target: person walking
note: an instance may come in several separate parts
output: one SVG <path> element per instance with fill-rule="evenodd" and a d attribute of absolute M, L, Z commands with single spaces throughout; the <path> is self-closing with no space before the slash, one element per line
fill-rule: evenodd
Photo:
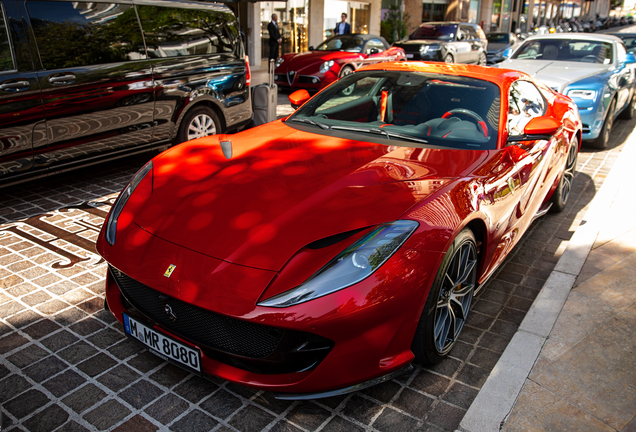
<path fill-rule="evenodd" d="M 351 29 L 350 25 L 346 21 L 347 17 L 347 13 L 342 13 L 341 16 L 341 22 L 337 24 L 334 30 L 334 35 L 338 35 L 351 34 Z"/>
<path fill-rule="evenodd" d="M 282 41 L 281 35 L 278 26 L 277 22 L 278 18 L 276 14 L 272 14 L 271 21 L 268 25 L 269 39 L 269 57 L 268 72 L 273 59 L 275 64 L 278 57 L 279 46 Z"/>

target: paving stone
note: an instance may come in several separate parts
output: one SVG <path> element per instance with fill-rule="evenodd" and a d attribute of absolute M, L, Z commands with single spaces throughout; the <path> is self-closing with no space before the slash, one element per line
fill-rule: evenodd
<path fill-rule="evenodd" d="M 248 405 L 235 414 L 229 422 L 230 425 L 242 432 L 257 431 L 261 430 L 275 419 L 275 417 L 252 405 Z"/>
<path fill-rule="evenodd" d="M 59 356 L 66 361 L 71 364 L 76 364 L 81 362 L 89 358 L 97 353 L 97 351 L 94 347 L 83 341 L 79 341 L 58 352 L 58 356 Z"/>
<path fill-rule="evenodd" d="M 85 383 L 86 379 L 73 370 L 67 370 L 67 371 L 54 377 L 43 383 L 43 386 L 55 396 L 59 398 Z"/>
<path fill-rule="evenodd" d="M 306 401 L 302 401 L 297 405 L 286 415 L 286 419 L 303 428 L 311 430 L 315 430 L 328 419 L 332 415 L 329 411 L 311 402 Z"/>
<path fill-rule="evenodd" d="M 373 420 L 377 414 L 381 411 L 382 407 L 378 404 L 370 400 L 354 394 L 347 402 L 342 410 L 342 414 L 368 426 Z"/>
<path fill-rule="evenodd" d="M 447 388 L 449 387 L 450 381 L 449 379 L 424 370 L 422 370 L 410 385 L 413 389 L 422 391 L 435 396 L 439 396 L 444 393 Z"/>
<path fill-rule="evenodd" d="M 181 382 L 191 374 L 187 371 L 169 363 L 157 371 L 153 373 L 150 377 L 153 381 L 158 383 L 168 388 L 170 388 Z M 112 353 L 112 349 L 110 352 Z"/>
<path fill-rule="evenodd" d="M 108 347 L 120 341 L 121 339 L 121 333 L 111 328 L 106 328 L 87 338 L 87 340 L 99 348 L 103 349 Z"/>
<path fill-rule="evenodd" d="M 166 362 L 157 356 L 144 349 L 137 355 L 131 359 L 127 361 L 127 364 L 133 367 L 143 373 L 146 373 L 167 362 Z"/>
<path fill-rule="evenodd" d="M 123 405 L 115 400 L 111 399 L 84 415 L 83 418 L 97 429 L 102 430 L 108 429 L 118 423 L 130 414 L 132 412 Z"/>
<path fill-rule="evenodd" d="M 220 389 L 209 398 L 200 403 L 201 408 L 216 417 L 222 419 L 226 419 L 237 411 L 243 404 L 240 399 L 222 389 Z"/>
<path fill-rule="evenodd" d="M 159 428 L 151 422 L 140 415 L 136 415 L 112 431 L 113 432 L 153 432 L 158 430 Z"/>
<path fill-rule="evenodd" d="M 6 321 L 17 329 L 21 329 L 27 327 L 43 318 L 41 315 L 31 310 L 26 310 L 10 317 L 6 318 Z"/>
<path fill-rule="evenodd" d="M 194 410 L 173 424 L 169 429 L 173 432 L 201 432 L 208 431 L 215 427 L 218 423 L 218 422 L 208 415 L 198 410 Z"/>
<path fill-rule="evenodd" d="M 237 384 L 236 383 L 228 382 L 226 385 L 226 389 L 232 392 L 242 396 L 247 399 L 250 399 L 255 396 L 258 392 L 258 390 Z"/>
<path fill-rule="evenodd" d="M 37 291 L 22 297 L 21 300 L 22 302 L 30 306 L 35 306 L 44 303 L 52 298 L 49 294 L 42 290 Z"/>
<path fill-rule="evenodd" d="M 456 382 L 451 387 L 448 392 L 444 395 L 443 399 L 451 403 L 467 410 L 470 406 L 477 395 L 478 390 L 464 385 L 460 383 Z"/>
<path fill-rule="evenodd" d="M 77 413 L 82 413 L 103 399 L 108 395 L 105 392 L 93 384 L 89 383 L 62 399 L 62 402 Z"/>
<path fill-rule="evenodd" d="M 56 432 L 90 432 L 88 431 L 90 430 L 83 426 L 72 420 L 70 420 L 57 430 Z"/>
<path fill-rule="evenodd" d="M 162 395 L 163 391 L 159 388 L 146 380 L 141 380 L 136 382 L 119 393 L 120 398 L 127 402 L 132 406 L 138 410 L 145 406 Z"/>
<path fill-rule="evenodd" d="M 511 338 L 495 334 L 490 332 L 485 332 L 477 345 L 498 352 L 503 352 L 507 346 Z"/>
<path fill-rule="evenodd" d="M 23 368 L 49 355 L 47 351 L 34 344 L 31 344 L 24 347 L 14 354 L 6 358 L 18 368 Z"/>
<path fill-rule="evenodd" d="M 446 403 L 442 402 L 435 406 L 427 418 L 428 421 L 441 427 L 445 430 L 456 430 L 464 415 L 466 410 L 452 406 Z"/>
<path fill-rule="evenodd" d="M 170 423 L 189 408 L 189 403 L 175 395 L 171 394 L 167 394 L 145 409 L 146 413 L 158 421 L 165 425 Z"/>
<path fill-rule="evenodd" d="M 497 362 L 502 355 L 493 351 L 478 347 L 470 359 L 470 363 L 476 365 L 485 369 L 492 370 Z"/>
<path fill-rule="evenodd" d="M 373 426 L 376 429 L 382 432 L 402 432 L 400 431 L 409 432 L 415 430 L 418 422 L 417 420 L 409 416 L 403 414 L 393 409 L 386 407 L 378 418 L 374 421 Z"/>
<path fill-rule="evenodd" d="M 100 353 L 90 358 L 77 365 L 77 368 L 91 377 L 94 377 L 113 367 L 118 362 L 109 356 L 103 353 Z"/>
<path fill-rule="evenodd" d="M 11 375 L 6 378 L 0 381 L 0 402 L 2 404 L 31 387 L 30 383 L 23 377 L 18 375 Z"/>
<path fill-rule="evenodd" d="M 470 364 L 465 364 L 464 366 L 456 378 L 460 381 L 471 386 L 475 387 L 480 388 L 486 380 L 491 370 L 481 368 Z"/>
<path fill-rule="evenodd" d="M 9 369 L 5 366 L 1 364 L 0 365 L 0 380 L 1 380 L 6 377 L 11 373 Z"/>
<path fill-rule="evenodd" d="M 275 398 L 273 393 L 265 391 L 260 394 L 252 399 L 252 402 L 265 409 L 277 414 L 281 414 L 289 408 L 295 401 L 284 400 L 280 400 Z M 324 405 L 324 399 L 320 399 L 319 401 Z"/>
<path fill-rule="evenodd" d="M 392 381 L 388 381 L 365 389 L 360 392 L 379 401 L 385 403 L 387 403 L 392 400 L 395 395 L 402 389 L 402 386 Z"/>
<path fill-rule="evenodd" d="M 64 370 L 68 367 L 64 362 L 53 356 L 49 356 L 23 370 L 24 374 L 36 382 L 41 382 Z"/>
<path fill-rule="evenodd" d="M 28 339 L 14 332 L 14 333 L 8 335 L 0 339 L 0 355 L 3 355 L 15 349 L 16 348 L 28 343 Z"/>
<path fill-rule="evenodd" d="M 23 418 L 49 403 L 50 401 L 48 397 L 43 393 L 35 389 L 31 389 L 23 393 L 11 400 L 3 404 L 3 408 L 7 410 L 10 414 L 19 419 Z"/>
<path fill-rule="evenodd" d="M 462 366 L 463 362 L 452 358 L 448 358 L 443 361 L 437 364 L 426 367 L 425 370 L 433 371 L 441 375 L 448 377 L 452 377 L 459 369 Z"/>
<path fill-rule="evenodd" d="M 83 336 L 86 336 L 95 332 L 103 328 L 103 324 L 97 320 L 93 318 L 87 318 L 83 320 L 71 325 L 70 328 L 73 332 Z"/>
<path fill-rule="evenodd" d="M 173 391 L 180 396 L 193 403 L 197 403 L 214 392 L 218 387 L 217 385 L 202 377 L 192 376 L 191 378 L 176 387 Z"/>
<path fill-rule="evenodd" d="M 63 330 L 52 335 L 41 341 L 44 346 L 53 352 L 56 352 L 62 349 L 67 347 L 77 341 L 78 337 L 69 332 L 70 331 Z"/>
<path fill-rule="evenodd" d="M 58 324 L 53 321 L 49 319 L 44 319 L 40 321 L 22 329 L 23 332 L 27 334 L 34 339 L 40 339 L 61 328 Z"/>
<path fill-rule="evenodd" d="M 95 297 L 80 304 L 77 306 L 89 314 L 92 314 L 103 310 L 104 306 L 104 299 Z"/>
<path fill-rule="evenodd" d="M 392 404 L 393 406 L 414 416 L 419 418 L 423 418 L 435 400 L 435 399 L 417 392 L 406 387 Z"/>
<path fill-rule="evenodd" d="M 96 379 L 100 382 L 111 390 L 116 392 L 136 381 L 141 376 L 137 372 L 125 365 L 120 364 L 115 367 L 108 370 Z"/>
<path fill-rule="evenodd" d="M 302 430 L 284 420 L 281 420 L 273 426 L 270 430 L 270 432 L 302 432 Z M 357 430 L 355 429 L 350 429 L 355 432 Z M 325 431 L 324 427 L 322 430 Z"/>
<path fill-rule="evenodd" d="M 55 405 L 51 405 L 38 413 L 24 422 L 24 425 L 27 430 L 31 432 L 48 432 L 54 430 L 65 423 L 69 417 L 68 413 L 60 407 Z"/>

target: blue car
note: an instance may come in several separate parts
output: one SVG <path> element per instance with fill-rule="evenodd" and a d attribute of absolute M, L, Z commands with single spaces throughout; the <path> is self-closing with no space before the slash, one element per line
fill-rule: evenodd
<path fill-rule="evenodd" d="M 636 59 L 634 55 L 628 53 L 621 39 L 612 35 L 568 34 L 543 35 L 530 37 L 512 53 L 510 58 L 498 64 L 499 67 L 523 71 L 540 80 L 554 90 L 570 97 L 578 107 L 583 125 L 583 140 L 592 147 L 601 149 L 606 148 L 614 121 L 618 117 L 631 119 L 636 111 L 636 101 L 634 95 L 636 78 L 635 67 Z"/>

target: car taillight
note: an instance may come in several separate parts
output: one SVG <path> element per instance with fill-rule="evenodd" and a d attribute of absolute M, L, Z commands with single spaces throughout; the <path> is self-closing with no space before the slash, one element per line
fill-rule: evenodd
<path fill-rule="evenodd" d="M 245 55 L 246 69 L 246 87 L 251 85 L 251 73 L 249 63 L 249 59 L 248 55 Z"/>

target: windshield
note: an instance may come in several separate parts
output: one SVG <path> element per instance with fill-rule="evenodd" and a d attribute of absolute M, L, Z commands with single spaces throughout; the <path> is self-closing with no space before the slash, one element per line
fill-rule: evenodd
<path fill-rule="evenodd" d="M 566 39 L 538 39 L 534 40 L 526 41 L 522 46 L 512 57 L 514 59 L 564 61 L 573 61 L 603 64 L 611 64 L 613 60 L 612 44 L 608 42 Z"/>
<path fill-rule="evenodd" d="M 500 101 L 499 87 L 492 83 L 478 79 L 423 72 L 367 71 L 353 73 L 341 79 L 316 96 L 288 118 L 287 122 L 292 126 L 312 127 L 316 133 L 334 135 L 353 132 L 362 141 L 375 134 L 374 140 L 385 139 L 388 145 L 401 145 L 412 146 L 425 145 L 461 149 L 496 149 L 499 119 Z"/>
<path fill-rule="evenodd" d="M 457 25 L 422 25 L 416 29 L 414 33 L 409 36 L 409 39 L 414 40 L 424 39 L 427 40 L 433 40 L 450 41 L 455 40 L 455 36 L 457 32 Z"/>
<path fill-rule="evenodd" d="M 322 51 L 340 51 L 357 52 L 361 52 L 364 44 L 364 39 L 358 36 L 344 35 L 331 38 L 321 43 L 315 50 Z"/>
<path fill-rule="evenodd" d="M 509 42 L 509 34 L 505 33 L 504 34 L 498 33 L 500 34 L 489 34 L 487 35 L 487 39 L 489 43 L 502 44 L 508 44 Z"/>

